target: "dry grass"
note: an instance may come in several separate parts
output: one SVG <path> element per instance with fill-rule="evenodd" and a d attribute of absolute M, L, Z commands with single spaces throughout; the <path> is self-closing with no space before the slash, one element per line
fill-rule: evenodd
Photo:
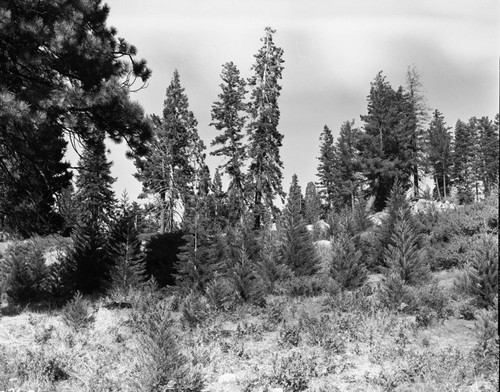
<path fill-rule="evenodd" d="M 65 325 L 59 313 L 43 314 L 28 312 L 0 319 L 0 370 L 0 391 L 12 388 L 26 390 L 38 388 L 42 391 L 139 391 L 162 390 L 153 386 L 154 359 L 145 348 L 144 332 L 147 328 L 143 316 L 154 310 L 161 321 L 163 316 L 167 317 L 181 366 L 172 371 L 177 380 L 178 390 L 217 392 L 269 391 L 273 388 L 281 388 L 285 391 L 490 391 L 497 390 L 498 371 L 486 370 L 478 359 L 475 322 L 458 319 L 456 314 L 441 322 L 433 322 L 424 328 L 418 326 L 415 317 L 378 308 L 368 299 L 362 303 L 348 296 L 336 300 L 326 295 L 305 298 L 269 297 L 265 308 L 243 305 L 230 312 L 211 313 L 195 327 L 182 322 L 182 312 L 172 312 L 168 298 L 159 308 L 154 297 L 144 294 L 134 298 L 132 309 L 109 310 L 96 303 L 92 305 L 93 323 L 80 331 Z M 172 344 L 167 335 L 166 340 L 154 342 L 154 350 L 164 350 Z M 182 379 L 193 389 L 180 389 Z"/>

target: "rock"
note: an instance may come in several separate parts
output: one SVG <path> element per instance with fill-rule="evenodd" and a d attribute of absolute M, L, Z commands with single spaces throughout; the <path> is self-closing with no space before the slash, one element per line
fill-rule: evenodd
<path fill-rule="evenodd" d="M 227 373 L 222 375 L 218 378 L 218 383 L 223 384 L 233 383 L 237 383 L 238 379 L 236 375 L 236 374 L 231 373 Z"/>

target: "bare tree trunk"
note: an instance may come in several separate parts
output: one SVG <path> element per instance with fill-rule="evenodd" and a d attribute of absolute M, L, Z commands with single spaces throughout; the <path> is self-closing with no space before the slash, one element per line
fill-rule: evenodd
<path fill-rule="evenodd" d="M 437 174 L 436 176 L 435 174 L 434 179 L 436 185 L 438 196 L 438 198 L 441 202 L 442 198 L 441 200 L 441 195 L 438 179 Z"/>

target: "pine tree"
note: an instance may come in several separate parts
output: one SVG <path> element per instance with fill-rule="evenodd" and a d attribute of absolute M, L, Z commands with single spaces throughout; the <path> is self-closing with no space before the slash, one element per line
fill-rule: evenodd
<path fill-rule="evenodd" d="M 357 195 L 362 180 L 360 163 L 358 157 L 358 152 L 356 146 L 362 133 L 358 128 L 354 128 L 354 120 L 344 122 L 341 127 L 339 137 L 336 144 L 337 160 L 336 158 L 337 170 L 336 187 L 341 200 L 341 208 L 349 206 L 353 209 Z"/>
<path fill-rule="evenodd" d="M 25 1 L 2 1 L 1 11 L 0 38 L 2 49 L 2 65 L 0 69 L 0 187 L 0 213 L 5 217 L 4 224 L 23 235 L 52 233 L 60 229 L 63 222 L 54 211 L 54 195 L 60 194 L 69 184 L 71 177 L 69 165 L 63 161 L 67 144 L 65 137 L 73 142 L 87 139 L 95 132 L 104 132 L 116 142 L 125 139 L 135 153 L 145 153 L 143 142 L 151 135 L 141 107 L 130 100 L 129 93 L 135 80 L 146 82 L 151 74 L 144 60 L 136 60 L 137 49 L 116 35 L 117 30 L 106 25 L 110 8 L 99 1 L 76 0 L 72 1 L 54 1 L 42 0 L 37 2 Z"/>
<path fill-rule="evenodd" d="M 343 232 L 332 241 L 333 252 L 330 267 L 330 274 L 335 281 L 344 289 L 349 290 L 355 289 L 362 286 L 367 279 L 367 270 L 363 259 L 363 255 L 361 251 L 356 249 L 355 240 L 349 236 L 347 232 Z"/>
<path fill-rule="evenodd" d="M 380 211 L 384 208 L 389 194 L 394 182 L 398 178 L 404 188 L 408 188 L 410 184 L 410 179 L 417 163 L 417 149 L 414 138 L 415 134 L 415 124 L 416 118 L 412 103 L 404 93 L 401 87 L 394 91 L 380 71 L 371 85 L 370 94 L 368 98 L 368 114 L 360 117 L 365 122 L 364 133 L 358 144 L 361 155 L 361 163 L 369 185 L 369 193 L 375 210 Z"/>
<path fill-rule="evenodd" d="M 498 119 L 498 114 L 497 114 L 495 124 L 487 118 L 489 117 L 483 117 L 478 120 L 477 124 L 479 143 L 479 176 L 484 188 L 484 193 L 487 197 L 493 188 L 498 186 L 499 168 L 499 142 Z"/>
<path fill-rule="evenodd" d="M 456 285 L 474 298 L 478 306 L 487 308 L 491 308 L 498 305 L 498 268 L 499 264 L 498 257 L 498 237 L 490 234 L 483 234 L 474 248 L 474 255 L 460 277 L 456 280 Z"/>
<path fill-rule="evenodd" d="M 319 161 L 317 177 L 319 178 L 318 185 L 320 198 L 323 200 L 325 207 L 325 215 L 334 210 L 338 204 L 339 198 L 338 190 L 336 186 L 336 180 L 339 176 L 337 161 L 337 152 L 333 136 L 330 129 L 325 125 L 322 133 L 320 136 L 320 155 L 318 158 Z"/>
<path fill-rule="evenodd" d="M 302 196 L 300 187 L 298 183 L 297 177 L 294 173 L 290 188 L 289 195 L 283 218 L 283 229 L 280 250 L 280 255 L 281 263 L 288 266 L 297 276 L 314 274 L 319 268 L 319 262 L 312 241 L 312 237 L 307 228 L 302 212 Z"/>
<path fill-rule="evenodd" d="M 280 115 L 278 100 L 281 88 L 279 81 L 282 77 L 283 50 L 275 45 L 273 38 L 275 31 L 266 26 L 265 35 L 261 40 L 264 44 L 255 57 L 256 61 L 252 68 L 255 75 L 248 80 L 248 84 L 251 88 L 251 98 L 248 108 L 250 119 L 248 127 L 250 164 L 248 172 L 248 185 L 253 201 L 254 229 L 261 229 L 265 215 L 270 212 L 275 216 L 274 197 L 278 196 L 283 199 L 282 182 L 282 172 L 283 164 L 281 160 L 279 151 L 282 144 L 283 135 L 277 129 Z"/>
<path fill-rule="evenodd" d="M 79 204 L 78 225 L 73 238 L 74 248 L 69 257 L 69 268 L 66 285 L 85 294 L 103 290 L 109 279 L 109 270 L 111 263 L 108 239 L 108 233 L 115 202 L 114 192 L 111 188 L 114 181 L 110 174 L 111 163 L 107 161 L 104 134 L 96 133 L 85 144 L 85 149 L 79 162 L 80 170 L 76 180 L 77 190 L 76 198 Z"/>
<path fill-rule="evenodd" d="M 139 233 L 136 226 L 138 217 L 129 203 L 125 194 L 122 200 L 114 223 L 110 232 L 110 242 L 111 256 L 113 260 L 113 266 L 110 273 L 111 283 L 111 287 L 120 291 L 126 295 L 130 289 L 140 287 L 146 280 L 146 267 L 139 237 Z"/>
<path fill-rule="evenodd" d="M 222 132 L 212 141 L 211 145 L 219 148 L 211 152 L 212 155 L 225 157 L 226 162 L 219 166 L 229 177 L 228 195 L 231 201 L 233 219 L 231 221 L 233 223 L 240 218 L 243 213 L 245 206 L 245 189 L 244 191 L 245 177 L 243 170 L 247 154 L 246 149 L 242 139 L 244 138 L 243 129 L 246 117 L 243 114 L 246 110 L 244 99 L 246 92 L 246 84 L 244 79 L 239 77 L 240 73 L 234 64 L 232 62 L 224 64 L 221 76 L 223 82 L 220 86 L 223 92 L 219 94 L 219 101 L 213 102 L 211 115 L 213 121 L 210 125 L 214 126 L 217 130 Z"/>
<path fill-rule="evenodd" d="M 384 264 L 388 266 L 384 270 L 384 274 L 387 278 L 393 273 L 399 276 L 402 281 L 406 284 L 413 285 L 424 282 L 429 278 L 430 270 L 425 258 L 425 252 L 420 246 L 420 240 L 418 235 L 415 230 L 411 221 L 408 217 L 404 210 L 400 210 L 395 223 L 391 240 L 384 252 Z"/>
<path fill-rule="evenodd" d="M 446 199 L 450 192 L 452 164 L 452 137 L 449 131 L 450 127 L 446 127 L 442 114 L 436 109 L 433 114 L 433 118 L 429 125 L 427 132 L 427 155 L 430 168 L 435 182 L 437 195 L 439 199 L 444 198 Z"/>
<path fill-rule="evenodd" d="M 475 118 L 471 118 L 468 124 L 458 120 L 456 124 L 455 131 L 454 149 L 453 158 L 453 165 L 454 184 L 457 189 L 457 196 L 460 204 L 464 204 L 471 203 L 474 199 L 474 186 L 475 180 L 473 172 L 476 151 Z"/>
<path fill-rule="evenodd" d="M 149 154 L 145 157 L 138 157 L 135 162 L 138 170 L 136 176 L 143 184 L 144 191 L 149 194 L 157 195 L 159 200 L 158 206 L 160 218 L 159 231 L 163 233 L 178 230 L 183 217 L 183 211 L 188 208 L 200 184 L 203 173 L 206 169 L 204 151 L 205 147 L 196 130 L 197 122 L 193 114 L 189 109 L 188 100 L 181 85 L 178 71 L 176 69 L 170 84 L 167 88 L 164 104 L 163 117 L 153 116 L 151 120 L 153 124 L 153 138 L 149 145 Z"/>
<path fill-rule="evenodd" d="M 414 197 L 418 198 L 419 192 L 420 171 L 425 167 L 426 158 L 424 153 L 425 149 L 425 128 L 429 118 L 428 112 L 429 110 L 426 104 L 426 99 L 423 93 L 423 86 L 421 81 L 421 77 L 415 66 L 411 67 L 409 66 L 407 70 L 406 79 L 406 93 L 413 110 L 415 119 L 414 131 L 411 142 L 415 149 L 416 153 L 416 157 L 412 171 L 414 191 Z"/>
<path fill-rule="evenodd" d="M 398 181 L 396 181 L 393 186 L 387 202 L 387 214 L 378 228 L 376 232 L 376 245 L 373 249 L 372 257 L 375 264 L 383 267 L 387 267 L 386 261 L 384 257 L 384 253 L 389 246 L 395 246 L 393 235 L 397 221 L 403 219 L 410 225 L 413 230 L 416 228 L 414 220 L 411 213 L 411 208 L 406 198 L 404 190 Z"/>
<path fill-rule="evenodd" d="M 108 162 L 106 155 L 105 137 L 104 133 L 96 133 L 85 142 L 84 149 L 79 164 L 79 171 L 76 180 L 76 199 L 79 206 L 79 225 L 91 227 L 101 234 L 109 228 L 110 218 L 112 215 L 116 199 L 111 185 L 116 181 L 111 175 L 111 170 L 112 162 Z"/>
<path fill-rule="evenodd" d="M 307 224 L 314 224 L 320 219 L 321 213 L 321 201 L 317 192 L 315 183 L 310 181 L 307 185 L 304 200 L 304 216 Z"/>

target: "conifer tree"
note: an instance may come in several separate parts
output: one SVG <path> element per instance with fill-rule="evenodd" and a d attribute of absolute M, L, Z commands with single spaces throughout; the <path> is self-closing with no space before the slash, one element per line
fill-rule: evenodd
<path fill-rule="evenodd" d="M 432 172 L 436 188 L 436 192 L 439 199 L 447 197 L 450 193 L 452 164 L 452 137 L 449 131 L 450 127 L 446 127 L 442 114 L 437 110 L 435 110 L 427 132 L 427 156 L 431 172 Z"/>
<path fill-rule="evenodd" d="M 415 66 L 409 66 L 407 70 L 406 79 L 406 94 L 413 110 L 415 119 L 413 136 L 411 138 L 411 144 L 415 147 L 416 155 L 412 169 L 412 179 L 414 190 L 414 197 L 419 197 L 419 189 L 420 173 L 426 164 L 425 149 L 425 128 L 429 118 L 428 112 L 428 108 L 426 103 L 426 99 L 423 93 L 423 87 L 420 74 L 417 70 Z"/>
<path fill-rule="evenodd" d="M 110 256 L 108 239 L 109 227 L 115 201 L 114 193 L 111 188 L 114 181 L 110 174 L 111 163 L 107 161 L 104 133 L 96 133 L 85 142 L 85 149 L 79 162 L 80 168 L 76 183 L 77 187 L 76 197 L 79 204 L 78 226 L 74 236 L 74 250 L 69 256 L 69 285 L 75 290 L 85 293 L 91 293 L 103 289 L 109 280 Z"/>
<path fill-rule="evenodd" d="M 314 274 L 319 268 L 319 262 L 312 241 L 312 237 L 307 228 L 302 212 L 302 196 L 297 177 L 294 173 L 292 179 L 287 204 L 285 208 L 283 219 L 283 227 L 280 251 L 281 262 L 289 267 L 297 276 Z"/>
<path fill-rule="evenodd" d="M 231 62 L 224 64 L 221 76 L 223 82 L 220 86 L 222 91 L 219 95 L 219 101 L 213 102 L 211 115 L 213 121 L 210 125 L 214 126 L 218 131 L 223 132 L 212 141 L 211 145 L 218 148 L 211 152 L 211 155 L 225 157 L 225 162 L 218 167 L 229 176 L 228 195 L 231 202 L 232 218 L 233 223 L 240 218 L 243 213 L 245 205 L 245 197 L 244 186 L 245 182 L 244 167 L 247 154 L 243 140 L 244 136 L 243 131 L 246 117 L 244 114 L 246 110 L 246 105 L 244 102 L 246 91 L 246 84 L 244 79 L 240 77 L 240 73 L 236 66 Z"/>
<path fill-rule="evenodd" d="M 404 284 L 414 285 L 424 282 L 428 279 L 430 272 L 425 256 L 425 252 L 419 244 L 420 240 L 405 210 L 400 210 L 396 219 L 391 237 L 391 241 L 384 250 L 384 263 L 387 267 L 383 269 L 384 274 L 387 278 L 394 274 L 398 276 Z"/>
<path fill-rule="evenodd" d="M 498 268 L 499 264 L 498 253 L 498 237 L 490 234 L 483 233 L 475 245 L 473 250 L 474 254 L 469 263 L 464 270 L 461 276 L 456 279 L 456 285 L 474 298 L 478 306 L 487 308 L 491 308 L 498 305 Z"/>
<path fill-rule="evenodd" d="M 457 189 L 457 196 L 460 204 L 464 204 L 471 203 L 474 199 L 474 185 L 475 181 L 474 174 L 474 168 L 476 149 L 475 118 L 471 118 L 468 124 L 460 120 L 456 121 L 453 160 L 453 166 L 454 184 Z"/>
<path fill-rule="evenodd" d="M 494 124 L 488 117 L 483 117 L 478 120 L 477 124 L 479 143 L 479 176 L 484 188 L 484 193 L 486 196 L 490 194 L 491 190 L 498 185 L 499 171 L 499 142 L 498 119 L 498 113 Z"/>
<path fill-rule="evenodd" d="M 283 50 L 275 45 L 273 38 L 275 31 L 269 27 L 265 28 L 265 36 L 261 39 L 263 46 L 254 57 L 256 61 L 252 68 L 254 75 L 248 81 L 251 91 L 251 98 L 247 108 L 251 120 L 248 125 L 250 165 L 248 171 L 248 181 L 249 192 L 252 196 L 255 229 L 261 229 L 265 215 L 270 212 L 275 216 L 274 198 L 277 196 L 283 199 L 282 183 L 282 172 L 283 164 L 280 157 L 280 148 L 282 144 L 283 135 L 278 131 L 278 126 L 280 115 L 278 100 L 281 88 L 279 82 L 282 77 L 283 63 Z"/>
<path fill-rule="evenodd" d="M 304 200 L 304 216 L 307 224 L 314 224 L 320 219 L 321 213 L 321 201 L 317 192 L 315 183 L 310 181 L 307 185 Z"/>
<path fill-rule="evenodd" d="M 105 137 L 104 133 L 97 133 L 97 132 L 85 142 L 83 152 L 79 164 L 79 171 L 76 180 L 76 199 L 79 205 L 79 225 L 92 227 L 102 233 L 106 231 L 110 222 L 116 200 L 111 185 L 116 181 L 111 175 L 111 170 L 112 162 L 108 162 L 106 155 Z"/>
<path fill-rule="evenodd" d="M 130 289 L 140 287 L 146 280 L 146 267 L 139 237 L 137 226 L 138 217 L 134 211 L 133 206 L 129 204 L 126 194 L 124 194 L 113 224 L 110 233 L 110 241 L 111 254 L 113 266 L 110 273 L 111 283 L 111 287 L 120 291 L 126 295 Z"/>
<path fill-rule="evenodd" d="M 362 177 L 360 173 L 361 169 L 356 146 L 361 135 L 361 131 L 357 128 L 354 128 L 354 120 L 344 122 L 341 127 L 339 137 L 336 144 L 337 160 L 337 170 L 336 187 L 340 197 L 341 203 L 341 207 L 350 206 L 353 210 L 359 187 L 360 189 Z"/>
<path fill-rule="evenodd" d="M 337 152 L 333 136 L 330 129 L 325 124 L 323 131 L 320 136 L 320 155 L 318 158 L 319 162 L 317 176 L 319 178 L 318 185 L 320 198 L 322 199 L 325 206 L 325 212 L 327 215 L 330 211 L 334 211 L 339 199 L 338 190 L 336 186 L 336 180 L 339 175 L 337 161 Z"/>
<path fill-rule="evenodd" d="M 134 80 L 146 82 L 151 74 L 144 60 L 136 60 L 137 49 L 116 35 L 116 29 L 106 25 L 110 7 L 98 1 L 77 0 L 73 1 L 57 1 L 43 0 L 35 2 L 23 0 L 1 2 L 0 40 L 2 49 L 0 73 L 0 173 L 0 212 L 5 218 L 4 224 L 23 235 L 51 233 L 60 229 L 62 221 L 54 212 L 54 195 L 60 194 L 69 184 L 71 177 L 69 164 L 64 162 L 64 155 L 67 144 L 65 137 L 73 142 L 87 139 L 95 132 L 104 132 L 115 141 L 126 141 L 135 153 L 145 153 L 143 142 L 151 135 L 141 107 L 129 99 Z"/>
<path fill-rule="evenodd" d="M 147 157 L 138 157 L 135 162 L 138 170 L 136 177 L 142 182 L 144 191 L 148 194 L 158 195 L 160 220 L 159 229 L 161 233 L 178 230 L 183 216 L 183 210 L 187 208 L 198 188 L 203 174 L 206 169 L 204 151 L 205 147 L 196 130 L 197 122 L 193 114 L 189 109 L 188 99 L 180 82 L 180 76 L 176 69 L 170 84 L 167 88 L 164 104 L 163 117 L 153 116 L 151 120 L 153 124 L 153 138 L 148 146 L 150 151 Z"/>
<path fill-rule="evenodd" d="M 387 267 L 386 261 L 383 254 L 390 245 L 394 246 L 394 232 L 397 221 L 403 219 L 410 225 L 412 230 L 416 228 L 414 220 L 411 213 L 411 208 L 406 198 L 404 189 L 397 180 L 393 186 L 387 202 L 387 214 L 378 228 L 376 232 L 376 246 L 374 247 L 372 257 L 375 264 L 383 267 Z"/>
<path fill-rule="evenodd" d="M 367 278 L 367 270 L 363 258 L 362 252 L 356 248 L 356 242 L 346 231 L 342 231 L 332 242 L 333 253 L 330 265 L 330 274 L 332 277 L 343 289 L 350 290 L 360 287 L 364 284 Z"/>
<path fill-rule="evenodd" d="M 370 196 L 373 202 L 373 207 L 376 211 L 380 211 L 385 207 L 388 196 L 397 177 L 404 188 L 409 188 L 411 176 L 417 163 L 417 149 L 414 138 L 415 134 L 415 124 L 416 118 L 412 103 L 404 93 L 401 87 L 394 91 L 380 71 L 371 85 L 370 94 L 368 98 L 368 114 L 360 117 L 365 122 L 364 133 L 358 144 L 361 155 L 361 161 L 364 173 L 368 180 Z"/>

